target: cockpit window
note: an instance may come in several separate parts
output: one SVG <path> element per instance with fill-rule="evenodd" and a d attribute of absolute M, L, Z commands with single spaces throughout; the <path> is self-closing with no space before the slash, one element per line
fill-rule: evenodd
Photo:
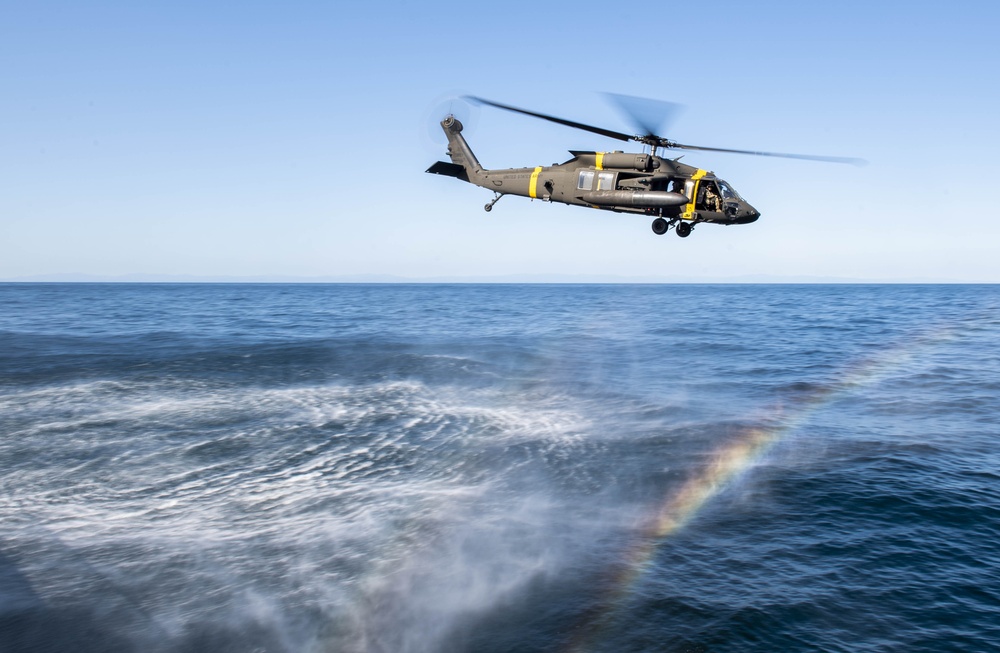
<path fill-rule="evenodd" d="M 723 199 L 728 200 L 739 200 L 741 199 L 737 192 L 726 182 L 722 180 L 718 180 L 718 183 Z"/>

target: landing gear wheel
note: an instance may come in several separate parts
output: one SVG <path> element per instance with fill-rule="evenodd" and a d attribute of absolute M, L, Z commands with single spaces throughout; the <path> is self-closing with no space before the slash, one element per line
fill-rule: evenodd
<path fill-rule="evenodd" d="M 495 192 L 495 197 L 488 203 L 484 207 L 485 212 L 490 212 L 495 204 L 505 195 L 501 194 L 503 193 Z"/>
<path fill-rule="evenodd" d="M 692 228 L 691 224 L 686 222 L 679 222 L 676 227 L 676 232 L 678 236 L 684 238 L 690 235 Z"/>
<path fill-rule="evenodd" d="M 669 227 L 669 223 L 665 219 L 661 218 L 657 218 L 653 220 L 651 227 L 654 233 L 658 235 L 663 235 L 668 231 Z"/>

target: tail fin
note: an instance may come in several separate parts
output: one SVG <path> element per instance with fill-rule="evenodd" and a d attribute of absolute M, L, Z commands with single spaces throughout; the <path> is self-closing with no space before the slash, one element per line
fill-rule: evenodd
<path fill-rule="evenodd" d="M 463 127 L 462 123 L 453 116 L 448 115 L 440 124 L 449 142 L 448 153 L 452 163 L 436 162 L 427 172 L 451 176 L 476 184 L 477 179 L 484 170 L 482 166 L 461 134 Z"/>

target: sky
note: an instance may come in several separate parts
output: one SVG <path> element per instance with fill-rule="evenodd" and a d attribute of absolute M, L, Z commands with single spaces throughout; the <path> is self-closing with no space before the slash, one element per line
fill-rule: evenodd
<path fill-rule="evenodd" d="M 527 2 L 431 3 L 404 2 L 50 2 L 0 4 L 0 280 L 280 280 L 759 281 L 1000 282 L 1000 210 L 991 192 L 1000 177 L 1000 39 L 1000 5 L 985 0 L 810 3 L 783 1 L 688 3 Z M 490 191 L 423 171 L 446 154 L 437 123 L 449 110 L 466 122 L 466 138 L 486 168 L 527 167 L 565 161 L 569 150 L 640 150 L 639 146 L 461 101 L 465 93 L 619 131 L 633 131 L 602 92 L 677 102 L 685 108 L 662 136 L 703 146 L 865 158 L 867 167 L 702 152 L 686 152 L 683 161 L 718 173 L 763 214 L 756 224 L 738 226 L 700 225 L 688 239 L 652 234 L 648 218 L 508 197 L 486 214 Z"/>

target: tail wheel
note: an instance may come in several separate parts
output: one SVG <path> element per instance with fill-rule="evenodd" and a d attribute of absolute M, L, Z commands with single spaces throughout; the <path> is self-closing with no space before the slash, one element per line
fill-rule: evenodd
<path fill-rule="evenodd" d="M 669 223 L 665 219 L 661 218 L 656 218 L 652 223 L 651 227 L 654 233 L 658 235 L 663 235 L 668 231 L 669 227 Z"/>
<path fill-rule="evenodd" d="M 679 222 L 676 227 L 676 232 L 678 236 L 684 238 L 690 235 L 692 229 L 692 225 L 687 222 Z"/>

